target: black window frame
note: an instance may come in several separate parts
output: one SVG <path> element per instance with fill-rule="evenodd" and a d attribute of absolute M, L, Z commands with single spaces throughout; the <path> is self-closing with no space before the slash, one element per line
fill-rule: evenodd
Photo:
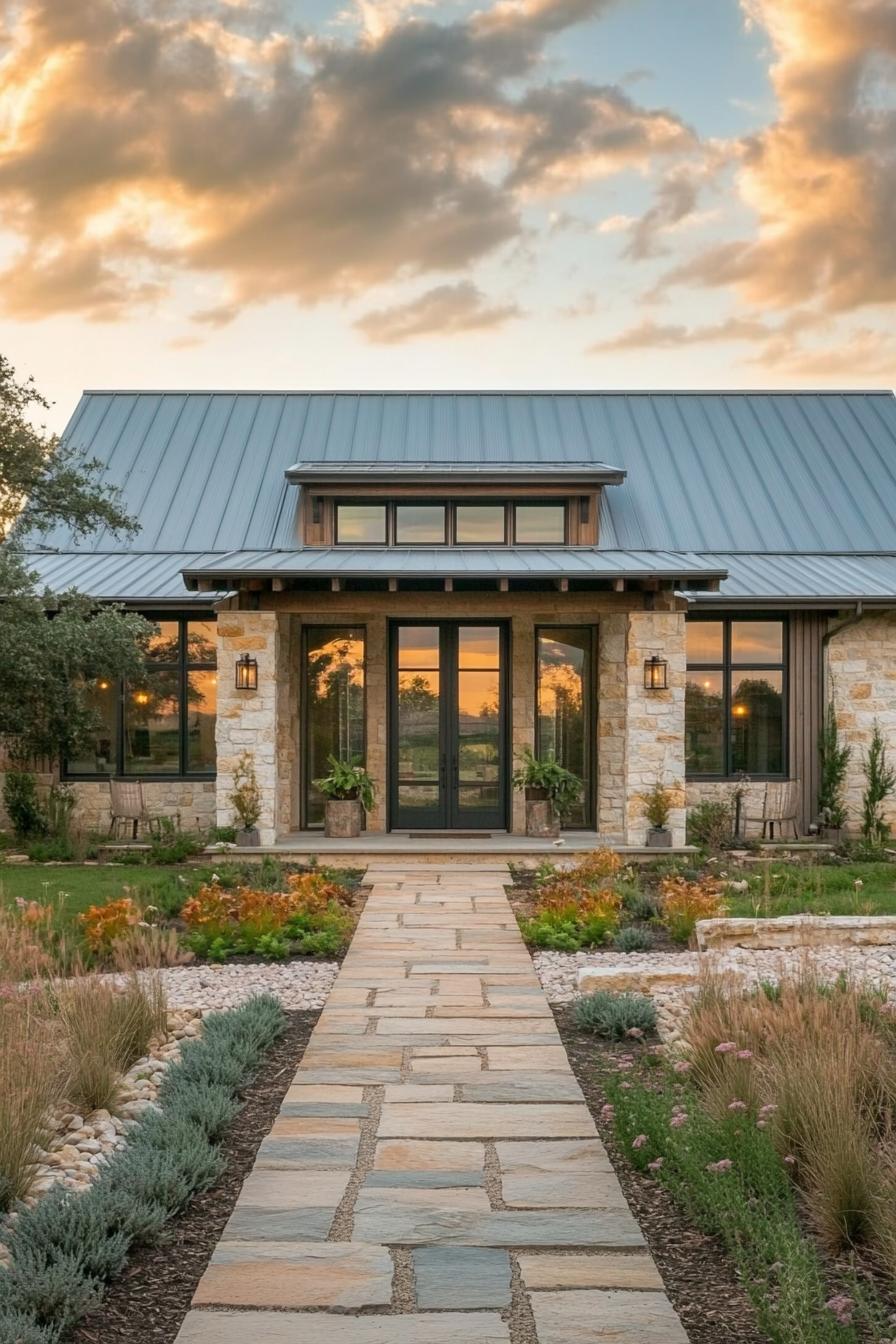
<path fill-rule="evenodd" d="M 124 767 L 125 757 L 125 715 L 128 686 L 124 678 L 113 679 L 116 697 L 116 716 L 115 720 L 116 742 L 114 769 L 107 772 L 93 772 L 69 771 L 67 760 L 62 762 L 61 779 L 72 782 L 98 782 L 114 778 L 155 782 L 182 780 L 211 781 L 216 778 L 217 764 L 210 770 L 188 769 L 189 758 L 187 680 L 190 672 L 220 672 L 217 661 L 190 661 L 187 656 L 187 628 L 190 623 L 204 621 L 216 624 L 216 614 L 209 611 L 174 612 L 161 610 L 139 612 L 148 620 L 158 622 L 178 622 L 179 628 L 177 663 L 154 663 L 151 658 L 147 659 L 147 668 L 174 666 L 178 671 L 179 718 L 178 741 L 178 769 L 174 771 L 126 771 Z"/>
<path fill-rule="evenodd" d="M 586 686 L 587 693 L 583 713 L 587 747 L 587 777 L 583 779 L 584 797 L 583 815 L 585 819 L 581 827 L 563 822 L 563 829 L 571 831 L 592 831 L 596 828 L 597 790 L 597 775 L 599 748 L 597 739 L 598 699 L 599 692 L 596 679 L 599 625 L 586 622 L 570 622 L 559 620 L 552 622 L 538 622 L 534 628 L 534 659 L 535 751 L 539 752 L 538 734 L 540 715 L 540 679 L 539 638 L 542 632 L 549 630 L 572 629 L 586 631 L 590 640 L 587 652 L 589 664 L 589 675 Z"/>
<path fill-rule="evenodd" d="M 373 498 L 338 498 L 334 500 L 333 519 L 333 532 L 335 544 L 348 547 L 370 547 L 383 548 L 389 545 L 394 534 L 392 512 L 389 501 Z M 384 540 L 380 542 L 368 542 L 352 540 L 339 540 L 339 510 L 341 506 L 375 506 L 384 508 L 385 517 Z"/>
<path fill-rule="evenodd" d="M 309 819 L 310 804 L 309 789 L 311 784 L 310 731 L 311 727 L 307 689 L 307 666 L 312 637 L 322 630 L 354 629 L 362 632 L 364 648 L 363 725 L 363 762 L 366 767 L 369 740 L 368 693 L 369 651 L 369 633 L 367 621 L 347 622 L 317 620 L 301 625 L 301 661 L 299 671 L 300 693 L 300 731 L 301 753 L 299 814 L 300 829 L 324 832 L 324 821 L 314 822 Z"/>
<path fill-rule="evenodd" d="M 722 661 L 693 662 L 686 658 L 686 681 L 691 671 L 720 673 L 722 678 L 723 721 L 723 772 L 692 771 L 685 768 L 686 779 L 695 782 L 735 781 L 741 773 L 733 769 L 732 688 L 734 676 L 747 672 L 780 672 L 782 680 L 781 694 L 782 700 L 781 731 L 782 768 L 780 772 L 750 772 L 750 778 L 757 781 L 779 781 L 790 779 L 789 723 L 789 623 L 787 614 L 779 612 L 704 612 L 687 616 L 687 623 L 713 623 L 722 625 Z M 731 653 L 732 627 L 735 623 L 773 622 L 781 625 L 782 633 L 781 661 L 733 662 Z"/>
<path fill-rule="evenodd" d="M 566 499 L 532 499 L 518 498 L 511 501 L 511 532 L 514 546 L 535 547 L 567 546 L 569 542 L 569 507 Z M 561 507 L 563 520 L 561 541 L 550 541 L 538 540 L 530 541 L 520 540 L 517 535 L 517 510 L 521 507 L 537 508 L 552 507 Z"/>

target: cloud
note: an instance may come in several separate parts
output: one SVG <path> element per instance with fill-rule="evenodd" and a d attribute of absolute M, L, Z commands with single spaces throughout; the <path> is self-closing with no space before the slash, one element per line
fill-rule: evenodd
<path fill-rule="evenodd" d="M 809 301 L 827 312 L 841 313 L 896 300 L 896 111 L 893 104 L 893 63 L 896 58 L 896 10 L 891 0 L 741 0 L 750 19 L 767 30 L 775 53 L 770 74 L 780 113 L 773 124 L 743 142 L 738 184 L 741 200 L 757 214 L 756 236 L 725 242 L 670 270 L 664 283 L 733 286 L 746 303 L 781 308 Z"/>
<path fill-rule="evenodd" d="M 690 327 L 681 324 L 662 324 L 648 319 L 636 324 L 614 337 L 594 343 L 587 353 L 600 353 L 654 349 L 673 349 L 684 346 L 731 341 L 752 341 L 769 338 L 770 330 L 766 324 L 757 319 L 733 317 L 720 322 Z"/>
<path fill-rule="evenodd" d="M 439 286 L 425 292 L 409 302 L 370 311 L 355 322 L 355 326 L 372 342 L 383 344 L 396 344 L 419 337 L 452 335 L 461 332 L 494 328 L 521 314 L 516 303 L 490 304 L 486 297 L 472 282 L 464 282 Z"/>
<path fill-rule="evenodd" d="M 570 25 L 600 15 L 610 0 L 507 0 L 450 23 L 394 9 L 391 26 L 326 40 L 297 33 L 284 10 L 215 0 L 169 0 L 158 6 L 139 0 L 24 0 L 10 47 L 0 67 L 0 123 L 5 135 L 0 163 L 0 203 L 6 228 L 20 239 L 20 253 L 0 279 L 0 304 L 19 317 L 36 317 L 61 310 L 108 318 L 154 302 L 183 273 L 203 273 L 219 286 L 221 297 L 197 318 L 204 325 L 221 324 L 250 303 L 286 297 L 305 303 L 360 294 L 372 286 L 420 275 L 456 274 L 525 233 L 520 212 L 531 193 L 563 193 L 580 182 L 680 154 L 694 138 L 672 112 L 642 108 L 619 89 L 574 81 L 539 83 L 547 40 Z"/>

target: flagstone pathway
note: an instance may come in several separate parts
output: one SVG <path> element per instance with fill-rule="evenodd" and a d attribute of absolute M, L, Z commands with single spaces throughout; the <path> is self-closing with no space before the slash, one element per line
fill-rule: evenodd
<path fill-rule="evenodd" d="M 270 1134 L 264 1142 L 178 1336 L 178 1344 L 541 1344 L 686 1344 L 686 1339 L 595 1130 L 504 892 L 505 865 L 397 868 L 382 863 L 368 870 L 371 892 L 346 959 Z"/>

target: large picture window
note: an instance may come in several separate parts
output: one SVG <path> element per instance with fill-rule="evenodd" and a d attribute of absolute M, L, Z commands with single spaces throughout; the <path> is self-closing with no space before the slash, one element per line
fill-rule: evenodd
<path fill-rule="evenodd" d="M 365 702 L 366 658 L 366 633 L 363 627 L 323 626 L 305 629 L 303 682 L 304 694 L 304 824 L 309 827 L 323 826 L 325 800 L 312 781 L 327 774 L 330 754 L 341 760 L 364 759 L 366 726 Z"/>
<path fill-rule="evenodd" d="M 728 617 L 708 619 L 696 618 L 687 622 L 686 767 L 689 777 L 724 778 L 743 772 L 757 778 L 783 777 L 786 773 L 786 622 L 780 619 Z"/>
<path fill-rule="evenodd" d="M 537 632 L 537 756 L 552 757 L 582 780 L 584 788 L 581 799 L 564 819 L 565 826 L 584 828 L 593 824 L 592 793 L 593 720 L 594 706 L 593 683 L 593 656 L 594 632 L 592 627 L 540 627 Z"/>
<path fill-rule="evenodd" d="M 145 672 L 138 682 L 98 680 L 88 693 L 102 723 L 91 747 L 66 762 L 67 777 L 86 777 L 116 775 L 147 777 L 208 776 L 215 772 L 215 733 L 217 686 L 215 620 L 167 617 L 154 618 L 158 627 L 147 651 Z"/>

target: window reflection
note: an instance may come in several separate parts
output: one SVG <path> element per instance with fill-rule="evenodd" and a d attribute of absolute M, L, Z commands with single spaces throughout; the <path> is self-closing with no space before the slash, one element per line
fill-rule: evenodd
<path fill-rule="evenodd" d="M 396 507 L 396 541 L 400 544 L 444 544 L 446 540 L 446 510 L 444 504 L 401 504 Z"/>
<path fill-rule="evenodd" d="M 687 624 L 688 670 L 685 707 L 686 733 L 686 767 L 689 774 L 726 778 L 741 772 L 760 777 L 786 775 L 786 754 L 784 700 L 785 620 L 725 618 L 711 621 L 693 620 Z"/>
<path fill-rule="evenodd" d="M 723 622 L 696 620 L 686 623 L 687 658 L 689 663 L 721 663 L 723 659 Z"/>
<path fill-rule="evenodd" d="M 319 627 L 307 629 L 304 673 L 306 742 L 305 787 L 305 821 L 308 826 L 322 825 L 325 799 L 314 786 L 313 780 L 327 774 L 330 754 L 342 760 L 363 759 L 365 750 L 365 630 L 361 627 Z"/>
<path fill-rule="evenodd" d="M 186 731 L 187 743 L 188 769 L 192 772 L 212 770 L 215 766 L 215 736 L 217 685 L 217 672 L 210 670 L 190 670 L 187 679 Z"/>
<path fill-rule="evenodd" d="M 565 540 L 565 506 L 561 504 L 516 504 L 515 509 L 515 540 L 520 543 L 562 544 Z"/>
<path fill-rule="evenodd" d="M 724 770 L 724 741 L 725 725 L 723 672 L 710 670 L 690 670 L 686 684 L 685 712 L 686 730 L 686 769 L 693 773 L 718 774 Z"/>
<path fill-rule="evenodd" d="M 386 544 L 386 505 L 374 503 L 362 504 L 347 504 L 339 503 L 336 507 L 336 540 L 341 543 L 368 544 Z"/>
<path fill-rule="evenodd" d="M 732 732 L 732 767 L 734 771 L 745 771 L 749 774 L 780 774 L 784 771 L 783 748 L 783 674 L 779 671 L 764 671 L 740 675 L 734 678 L 732 686 L 731 724 Z"/>
<path fill-rule="evenodd" d="M 180 768 L 180 668 L 172 666 L 147 671 L 144 679 L 126 688 L 124 700 L 124 769 L 127 774 L 177 774 Z"/>
<path fill-rule="evenodd" d="M 592 683 L 592 633 L 589 627 L 541 628 L 538 634 L 537 688 L 537 755 L 552 757 L 583 781 L 585 789 L 581 800 L 567 816 L 566 825 L 585 826 L 591 823 L 590 779 L 592 746 L 590 738 Z"/>
<path fill-rule="evenodd" d="M 783 657 L 783 624 L 779 621 L 732 621 L 731 626 L 731 659 L 734 664 L 747 664 L 780 663 Z"/>
<path fill-rule="evenodd" d="M 95 774 L 100 775 L 113 774 L 117 771 L 119 682 L 100 677 L 87 691 L 86 698 L 89 709 L 98 717 L 99 725 L 92 746 L 67 761 L 67 772 L 74 774 Z"/>
<path fill-rule="evenodd" d="M 503 504 L 457 504 L 455 512 L 455 538 L 458 544 L 503 544 L 505 540 L 505 509 Z"/>

